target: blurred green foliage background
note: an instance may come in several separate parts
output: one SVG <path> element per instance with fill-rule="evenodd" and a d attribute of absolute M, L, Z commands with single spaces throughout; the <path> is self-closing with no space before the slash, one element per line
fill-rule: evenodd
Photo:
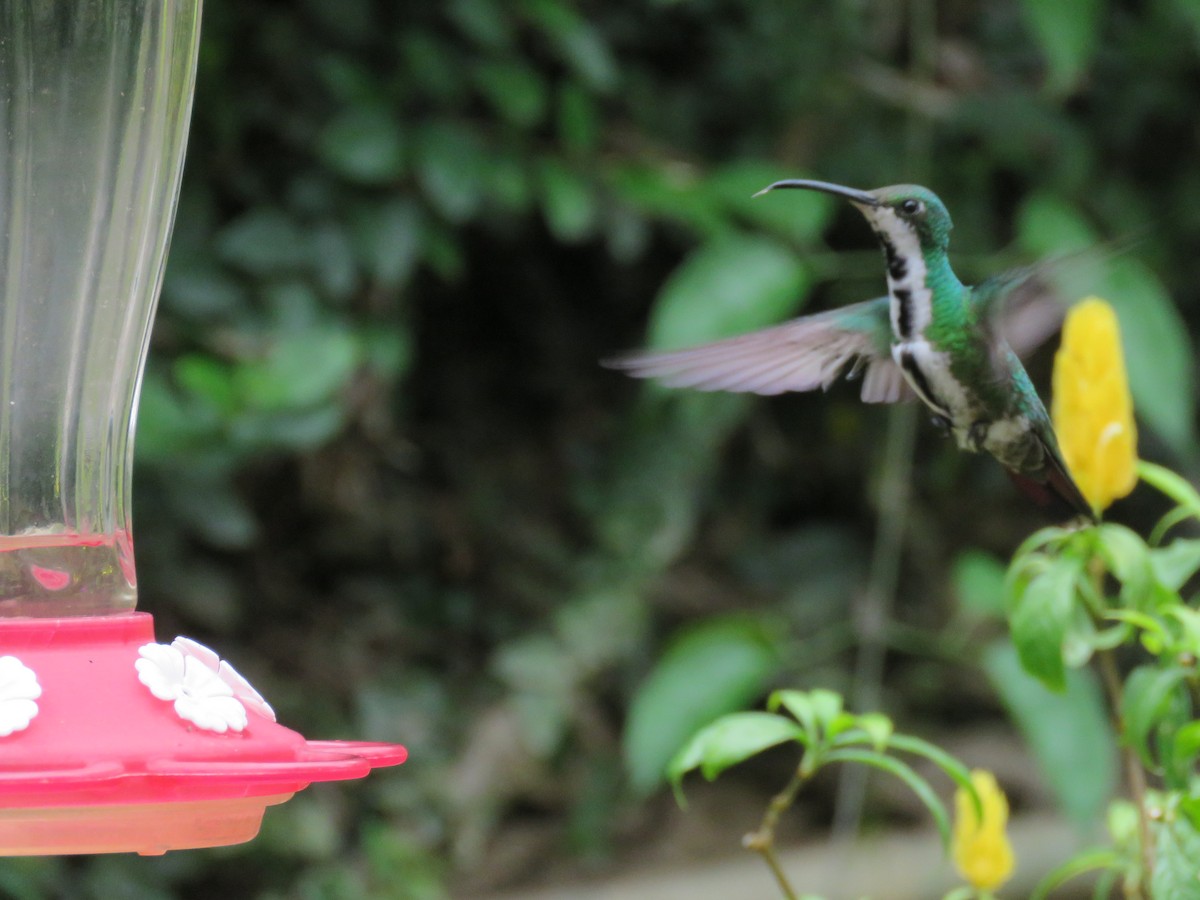
<path fill-rule="evenodd" d="M 1039 2 L 827 0 L 450 0 L 426 4 L 365 0 L 208 3 L 183 191 L 141 404 L 135 498 L 141 601 L 164 640 L 183 632 L 219 649 L 261 689 L 286 723 L 311 736 L 402 741 L 411 761 L 359 784 L 314 788 L 268 814 L 261 838 L 246 847 L 138 858 L 5 861 L 0 890 L 14 897 L 466 897 L 559 872 L 604 871 L 631 841 L 647 842 L 673 811 L 659 784 L 662 764 L 694 727 L 779 685 L 837 688 L 878 704 L 913 733 L 1005 715 L 978 662 L 979 632 L 1001 561 L 1041 519 L 989 460 L 962 456 L 910 412 L 861 406 L 854 386 L 775 400 L 673 394 L 600 369 L 598 359 L 641 344 L 680 345 L 883 293 L 879 254 L 857 214 L 811 194 L 749 198 L 775 178 L 808 176 L 864 187 L 918 180 L 940 193 L 955 217 L 952 259 L 967 282 L 1036 257 L 1136 235 L 1137 243 L 1079 289 L 1104 293 L 1121 313 L 1146 457 L 1195 471 L 1193 326 L 1200 278 L 1200 5 L 1191 0 Z M 1135 525 L 1151 517 L 1136 495 L 1115 513 Z M 1031 363 L 1044 394 L 1049 353 Z"/>

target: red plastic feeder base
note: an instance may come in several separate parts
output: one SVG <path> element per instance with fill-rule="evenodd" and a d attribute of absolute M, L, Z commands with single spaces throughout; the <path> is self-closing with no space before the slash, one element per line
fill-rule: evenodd
<path fill-rule="evenodd" d="M 360 778 L 376 767 L 400 764 L 408 755 L 403 745 L 345 741 L 312 741 L 274 722 L 274 713 L 249 684 L 208 649 L 182 638 L 169 645 L 154 643 L 152 617 L 144 612 L 110 616 L 51 619 L 0 619 L 0 855 L 132 852 L 157 855 L 169 850 L 237 844 L 256 836 L 266 807 L 283 802 L 312 782 Z"/>

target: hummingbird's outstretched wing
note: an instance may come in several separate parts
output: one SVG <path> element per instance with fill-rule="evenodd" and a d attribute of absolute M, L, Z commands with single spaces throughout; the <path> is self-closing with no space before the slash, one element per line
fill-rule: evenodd
<path fill-rule="evenodd" d="M 1026 357 L 1058 330 L 1062 323 L 1068 304 L 1052 277 L 1055 266 L 1055 261 L 1010 270 L 989 278 L 971 289 L 971 302 L 979 321 L 1005 338 L 1009 346 L 1022 358 Z"/>
<path fill-rule="evenodd" d="M 892 334 L 889 316 L 889 298 L 884 297 L 797 319 L 773 327 L 695 347 L 671 351 L 638 353 L 606 361 L 602 364 L 637 377 L 658 379 L 669 386 L 711 391 L 749 392 L 767 395 L 827 388 L 843 374 L 848 378 L 862 376 L 861 398 L 866 402 L 893 402 L 914 396 L 891 355 Z"/>
<path fill-rule="evenodd" d="M 985 280 L 971 289 L 971 303 L 977 320 L 1003 337 L 1019 357 L 1026 357 L 1060 328 L 1068 308 L 1104 278 L 1110 260 L 1127 252 L 1143 238 L 1139 231 L 1126 237 L 1049 257 L 1036 263 L 1002 272 Z"/>

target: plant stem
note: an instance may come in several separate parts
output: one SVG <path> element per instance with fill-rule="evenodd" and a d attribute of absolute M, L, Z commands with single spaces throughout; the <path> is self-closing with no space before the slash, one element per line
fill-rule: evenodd
<path fill-rule="evenodd" d="M 861 712 L 876 710 L 882 701 L 884 671 L 888 649 L 887 636 L 894 609 L 905 537 L 909 522 L 912 465 L 915 450 L 917 411 L 913 404 L 896 404 L 889 410 L 885 451 L 879 480 L 875 547 L 870 565 L 867 587 L 854 615 L 861 643 L 855 661 L 852 701 L 854 708 Z M 910 57 L 906 78 L 913 83 L 932 84 L 937 64 L 937 6 L 935 0 L 914 0 L 907 6 L 907 33 Z M 839 776 L 833 827 L 834 842 L 844 847 L 857 836 L 865 803 L 869 773 L 866 767 L 854 766 L 843 769 Z M 903 134 L 904 159 L 912 181 L 924 181 L 931 167 L 933 136 L 930 117 L 916 108 L 909 109 Z"/>
<path fill-rule="evenodd" d="M 800 763 L 788 784 L 772 798 L 757 831 L 746 834 L 743 840 L 743 846 L 758 853 L 770 868 L 786 900 L 797 900 L 798 896 L 788 880 L 777 858 L 774 847 L 775 829 L 781 816 L 793 804 L 796 794 L 809 778 L 811 773 L 805 757 Z"/>
<path fill-rule="evenodd" d="M 1097 651 L 1098 667 L 1111 704 L 1114 726 L 1122 745 L 1122 756 L 1131 795 L 1138 812 L 1140 849 L 1144 874 L 1138 887 L 1126 885 L 1126 896 L 1132 898 L 1141 898 L 1145 896 L 1145 886 L 1149 881 L 1154 868 L 1154 852 L 1146 803 L 1147 786 L 1144 771 L 1133 747 L 1123 741 L 1123 726 L 1120 711 L 1122 705 L 1123 687 L 1114 652 L 1110 648 Z"/>
<path fill-rule="evenodd" d="M 1149 883 L 1154 869 L 1154 851 L 1146 802 L 1147 787 L 1145 773 L 1134 748 L 1124 740 L 1124 725 L 1121 712 L 1123 701 L 1123 684 L 1114 649 L 1099 649 L 1096 654 L 1098 668 L 1109 699 L 1114 730 L 1122 747 L 1122 758 L 1130 793 L 1138 813 L 1139 841 L 1143 875 L 1138 884 L 1132 886 L 1126 879 L 1125 894 L 1131 900 L 1139 900 L 1147 895 L 1146 887 Z M 1096 596 L 1103 601 L 1105 568 L 1098 558 L 1093 557 L 1089 565 Z"/>
<path fill-rule="evenodd" d="M 855 662 L 852 702 L 856 710 L 873 711 L 881 705 L 884 672 L 888 648 L 887 637 L 898 586 L 910 498 L 912 462 L 916 436 L 916 411 L 910 404 L 897 404 L 889 412 L 885 452 L 881 471 L 876 519 L 877 535 L 866 587 L 854 615 L 860 643 Z M 833 830 L 835 842 L 849 841 L 856 836 L 861 821 L 869 772 L 865 766 L 845 767 L 839 775 Z"/>

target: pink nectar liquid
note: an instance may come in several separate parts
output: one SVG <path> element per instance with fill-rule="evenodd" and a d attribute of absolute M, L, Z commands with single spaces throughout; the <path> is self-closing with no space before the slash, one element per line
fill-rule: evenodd
<path fill-rule="evenodd" d="M 53 617 L 118 613 L 133 610 L 136 604 L 136 582 L 131 541 L 127 532 L 119 531 L 111 535 L 81 535 L 64 533 L 38 532 L 16 535 L 0 535 L 0 616 Z"/>

